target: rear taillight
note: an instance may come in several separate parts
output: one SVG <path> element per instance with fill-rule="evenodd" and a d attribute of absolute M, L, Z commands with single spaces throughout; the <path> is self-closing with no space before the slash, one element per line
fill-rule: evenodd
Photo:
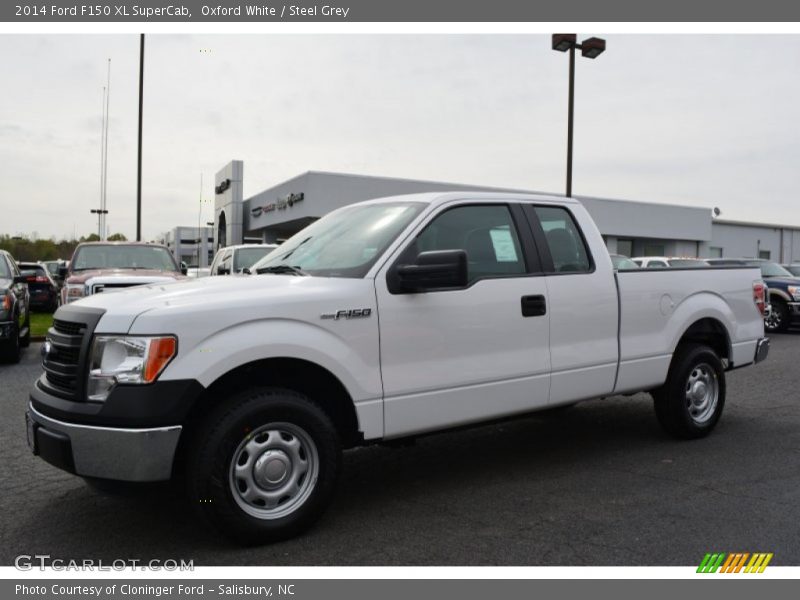
<path fill-rule="evenodd" d="M 752 286 L 753 292 L 753 300 L 762 317 L 765 313 L 766 307 L 766 293 L 767 287 L 763 281 L 754 281 Z"/>
<path fill-rule="evenodd" d="M 35 278 L 35 282 L 40 283 L 48 283 L 48 281 L 47 277 L 43 276 L 38 276 Z"/>

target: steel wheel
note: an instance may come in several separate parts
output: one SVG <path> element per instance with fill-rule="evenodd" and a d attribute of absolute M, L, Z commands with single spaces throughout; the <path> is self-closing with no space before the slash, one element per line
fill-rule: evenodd
<path fill-rule="evenodd" d="M 726 391 L 724 367 L 719 357 L 711 347 L 700 344 L 687 343 L 679 345 L 676 350 L 664 385 L 652 391 L 656 415 L 661 426 L 673 436 L 684 439 L 694 439 L 705 436 L 712 431 L 718 422 L 724 408 Z"/>
<path fill-rule="evenodd" d="M 764 318 L 765 328 L 768 332 L 780 332 L 784 331 L 788 328 L 790 319 L 789 310 L 787 305 L 779 300 L 772 303 L 770 313 Z"/>
<path fill-rule="evenodd" d="M 315 487 L 319 472 L 319 454 L 315 443 L 305 430 L 293 423 L 279 422 L 267 424 L 250 433 L 238 446 L 234 452 L 230 465 L 229 484 L 232 496 L 241 509 L 255 518 L 266 520 L 279 519 L 290 514 L 303 505 Z"/>
<path fill-rule="evenodd" d="M 703 425 L 714 415 L 719 397 L 719 387 L 715 371 L 711 366 L 705 363 L 701 363 L 694 367 L 690 372 L 686 382 L 685 391 L 686 406 L 690 417 L 696 424 Z"/>

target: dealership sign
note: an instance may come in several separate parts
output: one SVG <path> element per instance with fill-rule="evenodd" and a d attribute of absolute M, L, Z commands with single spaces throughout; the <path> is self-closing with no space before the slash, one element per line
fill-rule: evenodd
<path fill-rule="evenodd" d="M 289 194 L 286 196 L 278 198 L 275 202 L 266 204 L 262 206 L 255 207 L 251 209 L 251 215 L 256 218 L 266 213 L 272 212 L 276 210 L 285 210 L 304 200 L 304 193 L 297 193 L 295 194 Z"/>
<path fill-rule="evenodd" d="M 223 193 L 230 188 L 231 180 L 229 179 L 225 179 L 219 183 L 215 188 L 215 195 L 219 195 Z"/>

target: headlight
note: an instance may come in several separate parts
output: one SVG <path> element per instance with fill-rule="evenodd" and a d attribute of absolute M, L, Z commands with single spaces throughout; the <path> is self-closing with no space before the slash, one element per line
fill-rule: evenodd
<path fill-rule="evenodd" d="M 104 401 L 117 384 L 145 384 L 154 382 L 177 352 L 177 341 L 175 337 L 153 337 L 99 336 L 94 339 L 89 375 L 87 395 L 90 401 Z"/>
<path fill-rule="evenodd" d="M 68 304 L 85 296 L 85 286 L 82 284 L 75 285 L 71 284 L 66 284 L 66 300 Z"/>
<path fill-rule="evenodd" d="M 788 286 L 788 293 L 792 296 L 794 300 L 800 300 L 800 286 Z"/>

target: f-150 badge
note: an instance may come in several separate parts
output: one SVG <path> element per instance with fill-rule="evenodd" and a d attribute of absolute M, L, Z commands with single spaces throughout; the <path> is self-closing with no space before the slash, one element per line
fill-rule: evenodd
<path fill-rule="evenodd" d="M 322 319 L 330 319 L 337 320 L 342 319 L 363 318 L 371 316 L 371 308 L 362 308 L 360 309 L 354 309 L 340 310 L 334 313 L 323 313 L 321 316 Z"/>

